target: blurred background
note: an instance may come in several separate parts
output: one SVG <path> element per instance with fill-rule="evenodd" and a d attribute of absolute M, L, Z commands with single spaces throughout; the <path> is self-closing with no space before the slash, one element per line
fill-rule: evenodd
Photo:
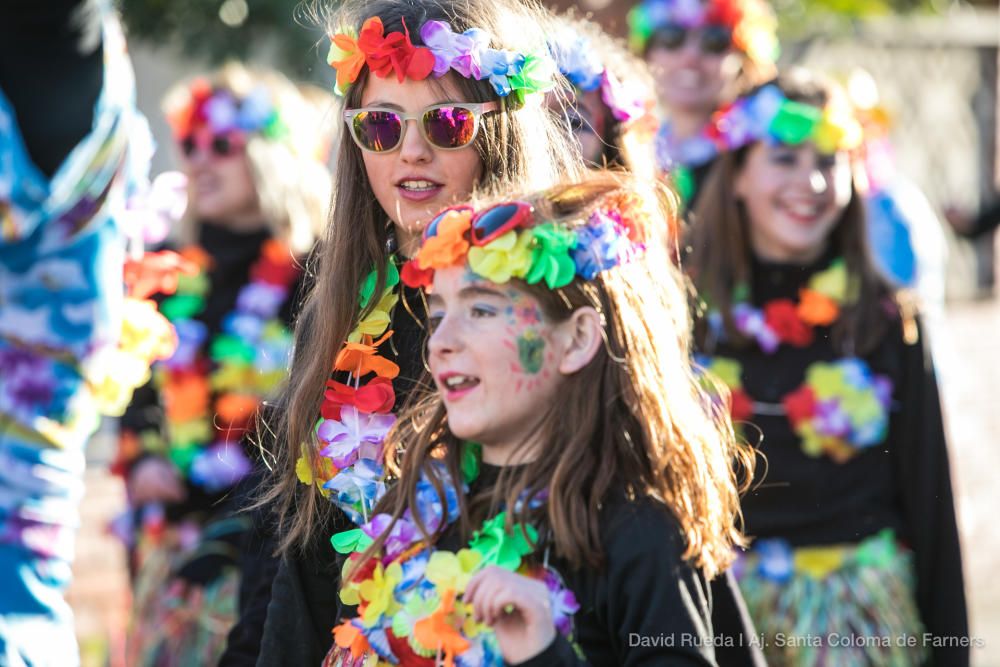
<path fill-rule="evenodd" d="M 874 78 L 882 106 L 888 111 L 899 170 L 923 191 L 943 221 L 945 210 L 974 213 L 1000 196 L 1000 147 L 997 143 L 1000 19 L 997 0 L 771 0 L 781 22 L 782 64 L 807 64 L 832 74 L 845 76 L 855 67 L 864 67 Z M 984 648 L 973 651 L 973 665 L 1000 667 L 1000 582 L 994 566 L 1000 561 L 1000 523 L 995 518 L 1000 496 L 994 477 L 1000 466 L 1000 448 L 992 440 L 1000 434 L 1000 415 L 995 402 L 1000 376 L 1000 307 L 994 295 L 996 249 L 992 232 L 974 242 L 958 238 L 947 225 L 942 225 L 947 244 L 946 305 L 933 341 L 949 431 L 973 635 L 984 640 Z M 170 134 L 158 104 L 169 85 L 232 57 L 278 68 L 293 77 L 332 88 L 333 71 L 325 65 L 327 42 L 318 17 L 327 3 L 291 0 L 117 0 L 127 29 L 138 85 L 139 105 L 148 117 L 159 147 L 153 161 L 152 175 L 176 167 Z M 77 613 L 77 628 L 85 665 L 123 665 L 119 652 L 129 605 L 123 549 L 106 531 L 107 522 L 125 505 L 121 482 L 106 471 L 114 450 L 115 423 L 107 422 L 89 448 L 88 488 L 70 601 Z M 593 15 L 609 32 L 625 36 L 625 15 L 634 3 L 615 0 L 589 0 L 581 2 L 547 2 L 551 6 Z"/>

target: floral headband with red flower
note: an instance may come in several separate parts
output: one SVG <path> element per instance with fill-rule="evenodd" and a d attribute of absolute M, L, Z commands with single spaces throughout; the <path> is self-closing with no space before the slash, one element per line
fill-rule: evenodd
<path fill-rule="evenodd" d="M 423 80 L 432 75 L 439 78 L 452 70 L 464 77 L 479 80 L 489 79 L 498 97 L 505 97 L 514 92 L 521 94 L 547 91 L 554 86 L 555 65 L 545 52 L 522 54 L 511 51 L 489 48 L 490 34 L 475 28 L 459 33 L 453 32 L 449 24 L 441 21 L 428 21 L 420 27 L 420 36 L 425 46 L 414 46 L 404 21 L 404 31 L 384 34 L 384 27 L 380 17 L 371 17 L 365 21 L 359 34 L 347 28 L 333 35 L 327 61 L 337 72 L 335 92 L 340 96 L 356 81 L 363 67 L 367 65 L 373 74 L 381 78 L 394 74 L 400 83 L 406 79 Z"/>
<path fill-rule="evenodd" d="M 676 26 L 689 29 L 712 25 L 724 26 L 732 31 L 732 43 L 755 63 L 772 64 L 778 59 L 779 47 L 777 36 L 777 20 L 773 11 L 765 0 L 645 0 L 629 11 L 630 43 L 637 52 L 643 52 L 651 37 L 658 31 L 670 26 Z"/>
<path fill-rule="evenodd" d="M 606 197 L 583 222 L 560 222 L 539 220 L 532 205 L 521 200 L 497 204 L 478 212 L 468 205 L 451 207 L 439 213 L 426 227 L 421 248 L 415 257 L 404 265 L 401 274 L 403 282 L 412 287 L 430 287 L 436 270 L 466 264 L 473 273 L 501 285 L 516 277 L 532 285 L 543 281 L 552 290 L 567 286 L 576 276 L 590 281 L 599 273 L 631 261 L 645 250 L 644 231 L 650 227 L 636 194 L 623 193 Z"/>

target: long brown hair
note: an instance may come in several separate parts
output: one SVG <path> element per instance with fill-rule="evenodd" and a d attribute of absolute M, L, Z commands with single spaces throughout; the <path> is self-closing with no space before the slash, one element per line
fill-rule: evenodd
<path fill-rule="evenodd" d="M 549 321 L 565 321 L 579 308 L 591 306 L 602 316 L 605 344 L 586 367 L 563 380 L 559 400 L 549 406 L 535 442 L 546 443 L 531 464 L 504 469 L 495 485 L 466 500 L 456 486 L 461 514 L 458 524 L 464 535 L 501 505 L 517 509 L 517 499 L 547 492 L 545 510 L 520 509 L 508 514 L 508 528 L 515 522 L 533 522 L 557 554 L 575 567 L 602 565 L 599 518 L 601 506 L 616 499 L 653 497 L 663 501 L 677 519 L 687 547 L 685 556 L 712 577 L 731 563 L 734 545 L 744 543 L 738 526 L 740 493 L 754 472 L 750 449 L 736 441 L 728 414 L 716 409 L 692 374 L 688 307 L 683 278 L 670 260 L 662 235 L 675 211 L 671 197 L 609 172 L 598 172 L 581 183 L 557 187 L 532 199 L 539 219 L 558 220 L 568 225 L 582 224 L 590 210 L 610 200 L 639 202 L 645 210 L 646 251 L 633 261 L 601 273 L 588 282 L 578 278 L 557 292 L 518 281 L 513 282 L 537 299 Z M 461 444 L 449 431 L 446 411 L 438 394 L 433 392 L 403 412 L 387 443 L 388 464 L 399 480 L 375 510 L 399 518 L 407 508 L 415 508 L 417 482 L 424 474 L 442 494 L 442 481 L 430 462 L 443 460 L 453 481 L 460 479 Z M 378 539 L 358 564 L 381 548 Z"/>
<path fill-rule="evenodd" d="M 305 300 L 295 331 L 295 351 L 274 434 L 278 443 L 274 452 L 275 482 L 259 503 L 275 505 L 281 539 L 279 549 L 305 548 L 317 525 L 322 525 L 333 516 L 330 504 L 314 486 L 300 486 L 296 473 L 297 458 L 315 449 L 314 427 L 334 360 L 358 317 L 358 292 L 363 278 L 374 266 L 378 271 L 377 292 L 383 289 L 392 221 L 375 200 L 359 149 L 342 131 L 336 154 L 336 178 L 329 222 L 312 270 L 314 285 Z M 564 134 L 534 95 L 523 102 L 514 95 L 498 99 L 489 81 L 466 79 L 451 73 L 456 88 L 471 102 L 499 100 L 502 110 L 485 116 L 475 146 L 482 164 L 482 176 L 475 189 L 488 193 L 516 185 L 528 188 L 544 188 L 578 172 L 583 164 Z M 548 16 L 538 5 L 522 0 L 415 0 L 370 0 L 344 3 L 339 12 L 326 19 L 331 35 L 345 25 L 359 29 L 367 17 L 380 16 L 387 33 L 408 28 L 414 44 L 420 44 L 419 27 L 429 20 L 447 21 L 457 33 L 476 26 L 492 35 L 491 47 L 529 52 L 545 48 L 543 28 Z M 344 101 L 345 108 L 358 108 L 369 72 L 364 67 L 356 83 L 349 88 Z"/>
<path fill-rule="evenodd" d="M 748 216 L 735 191 L 734 181 L 744 164 L 750 145 L 736 151 L 721 154 L 717 159 L 699 196 L 690 227 L 690 255 L 687 267 L 701 298 L 722 314 L 728 338 L 738 344 L 748 344 L 735 328 L 731 311 L 736 285 L 748 285 L 753 290 L 751 266 L 753 254 L 750 241 Z M 880 340 L 886 329 L 887 321 L 882 303 L 892 290 L 874 267 L 867 241 L 864 204 L 853 181 L 851 199 L 829 237 L 829 243 L 845 260 L 850 283 L 849 290 L 858 299 L 843 306 L 841 315 L 833 327 L 834 343 L 847 354 L 862 354 L 871 350 Z M 842 94 L 832 83 L 799 67 L 782 74 L 775 82 L 786 98 L 823 109 L 833 95 Z M 698 326 L 698 337 L 705 335 L 705 327 Z"/>

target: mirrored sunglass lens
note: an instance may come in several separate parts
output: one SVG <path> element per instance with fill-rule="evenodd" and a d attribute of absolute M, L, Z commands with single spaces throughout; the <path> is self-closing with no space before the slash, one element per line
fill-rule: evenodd
<path fill-rule="evenodd" d="M 682 26 L 674 24 L 669 24 L 657 30 L 651 39 L 649 47 L 652 48 L 658 47 L 673 50 L 681 48 L 686 40 L 687 30 Z"/>
<path fill-rule="evenodd" d="M 182 152 L 185 156 L 190 157 L 195 151 L 197 147 L 194 139 L 191 135 L 183 138 L 180 142 L 180 147 Z"/>
<path fill-rule="evenodd" d="M 457 148 L 468 145 L 473 139 L 476 121 L 473 112 L 467 108 L 455 106 L 456 107 L 443 107 L 430 110 L 423 115 L 423 125 L 428 138 L 432 144 L 442 148 Z"/>
<path fill-rule="evenodd" d="M 379 152 L 391 150 L 397 146 L 401 138 L 402 128 L 402 122 L 399 116 L 395 113 L 383 111 L 365 111 L 355 114 L 352 125 L 354 136 L 359 143 L 365 148 L 372 151 Z"/>
<path fill-rule="evenodd" d="M 720 54 L 724 52 L 730 47 L 731 41 L 731 30 L 722 26 L 708 26 L 704 30 L 701 36 L 701 48 L 705 53 Z"/>
<path fill-rule="evenodd" d="M 223 157 L 229 156 L 233 152 L 234 147 L 228 136 L 215 136 L 212 141 L 211 148 L 213 153 L 218 156 Z"/>
<path fill-rule="evenodd" d="M 515 203 L 497 206 L 481 214 L 474 224 L 474 233 L 477 239 L 483 239 L 488 238 L 494 234 L 516 214 L 518 207 Z"/>

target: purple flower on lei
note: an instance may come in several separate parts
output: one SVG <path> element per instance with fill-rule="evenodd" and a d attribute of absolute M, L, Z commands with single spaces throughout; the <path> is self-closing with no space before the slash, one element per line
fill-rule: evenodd
<path fill-rule="evenodd" d="M 384 547 L 384 561 L 388 563 L 394 560 L 405 551 L 419 538 L 420 534 L 416 526 L 404 518 L 400 518 L 392 527 L 388 534 Z M 387 531 L 393 519 L 390 514 L 381 513 L 376 515 L 368 522 L 361 526 L 362 532 L 373 540 L 377 538 Z"/>
<path fill-rule="evenodd" d="M 816 413 L 813 419 L 813 424 L 817 432 L 823 435 L 846 439 L 850 436 L 852 426 L 850 417 L 842 408 L 841 402 L 837 399 L 822 400 L 817 404 Z"/>
<path fill-rule="evenodd" d="M 731 308 L 736 328 L 744 335 L 755 339 L 765 353 L 771 354 L 777 349 L 780 343 L 776 334 L 767 325 L 762 312 L 745 303 L 737 303 Z"/>
<path fill-rule="evenodd" d="M 441 481 L 445 495 L 445 501 L 447 505 L 447 513 L 442 505 L 440 497 L 431 482 L 427 478 L 422 478 L 418 481 L 416 489 L 416 505 L 421 519 L 424 525 L 430 533 L 435 533 L 444 517 L 449 524 L 457 519 L 459 514 L 458 499 L 455 489 L 446 470 L 443 465 L 435 465 L 438 479 Z M 414 518 L 411 510 L 407 509 L 402 516 L 412 522 Z"/>
<path fill-rule="evenodd" d="M 252 282 L 240 290 L 237 299 L 237 310 L 254 315 L 262 319 L 270 319 L 274 317 L 284 302 L 287 295 L 287 289 L 280 286 L 256 282 Z"/>
<path fill-rule="evenodd" d="M 365 459 L 379 460 L 381 456 L 381 446 L 386 435 L 396 420 L 395 415 L 362 413 L 354 406 L 346 406 L 341 411 L 340 420 L 326 419 L 318 426 L 317 435 L 320 440 L 328 445 L 321 451 L 322 455 L 329 458 L 338 469 L 347 468 L 360 458 Z"/>
<path fill-rule="evenodd" d="M 51 402 L 55 394 L 57 382 L 52 367 L 52 362 L 28 350 L 16 347 L 0 348 L 0 377 L 3 381 L 0 385 L 4 389 L 0 394 L 0 404 L 9 405 L 14 414 L 30 418 Z"/>
<path fill-rule="evenodd" d="M 567 636 L 571 633 L 573 616 L 580 608 L 573 592 L 565 587 L 557 572 L 546 568 L 544 580 L 549 593 L 551 607 L 556 628 L 562 634 Z"/>
<path fill-rule="evenodd" d="M 172 356 L 163 363 L 170 368 L 182 368 L 193 364 L 201 346 L 207 338 L 207 330 L 206 325 L 196 320 L 182 319 L 173 323 L 177 334 L 178 345 Z"/>
<path fill-rule="evenodd" d="M 190 477 L 193 483 L 211 492 L 216 492 L 231 487 L 245 477 L 250 471 L 252 466 L 241 445 L 232 443 L 219 443 L 202 451 L 193 461 L 190 472 Z"/>

